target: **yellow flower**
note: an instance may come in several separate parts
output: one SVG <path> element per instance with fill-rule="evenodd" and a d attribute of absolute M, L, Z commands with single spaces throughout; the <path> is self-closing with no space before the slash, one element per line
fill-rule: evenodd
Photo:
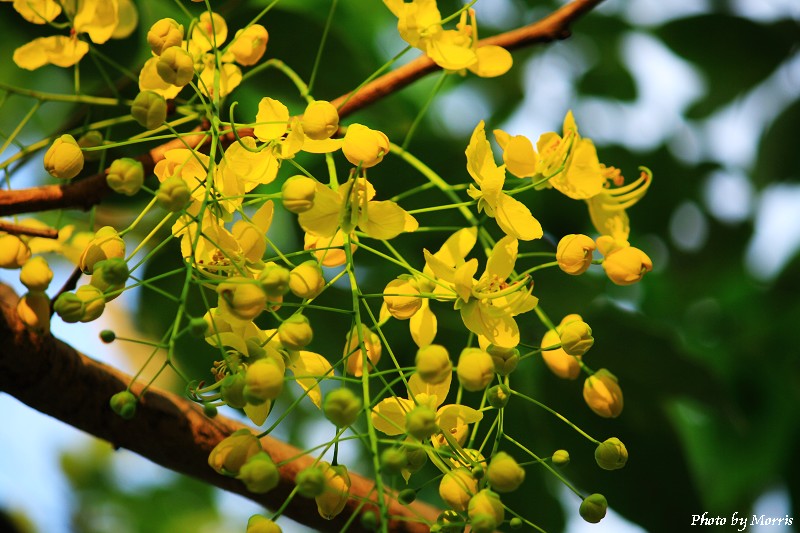
<path fill-rule="evenodd" d="M 189 46 L 191 51 L 203 52 L 207 52 L 215 48 L 219 48 L 227 38 L 228 31 L 227 24 L 223 17 L 217 13 L 205 11 L 200 16 L 198 22 L 194 27 L 190 39 Z"/>
<path fill-rule="evenodd" d="M 505 74 L 511 67 L 513 63 L 513 59 L 510 53 L 505 49 L 499 46 L 493 45 L 486 45 L 478 47 L 478 35 L 475 11 L 476 10 L 469 8 L 469 26 L 467 23 L 467 11 L 462 12 L 458 26 L 458 31 L 467 36 L 471 44 L 471 48 L 475 55 L 476 61 L 467 67 L 468 70 L 479 76 L 484 78 L 495 77 Z"/>
<path fill-rule="evenodd" d="M 652 174 L 648 169 L 641 167 L 642 172 L 639 178 L 628 185 L 605 189 L 600 192 L 595 196 L 587 200 L 590 215 L 593 225 L 601 235 L 612 237 L 615 241 L 627 242 L 630 233 L 629 220 L 625 210 L 638 202 L 646 193 L 652 182 Z M 608 168 L 605 173 L 616 183 L 620 183 L 623 179 L 614 168 Z"/>
<path fill-rule="evenodd" d="M 478 348 L 465 348 L 460 355 L 457 368 L 457 373 L 459 381 L 464 388 L 469 391 L 479 391 L 485 389 L 495 376 L 493 358 L 485 351 Z"/>
<path fill-rule="evenodd" d="M 605 418 L 616 418 L 622 412 L 624 403 L 622 391 L 617 382 L 617 378 L 607 370 L 603 368 L 599 370 L 585 380 L 583 390 L 583 397 L 588 406 L 598 415 Z"/>
<path fill-rule="evenodd" d="M 28 70 L 34 70 L 48 64 L 52 64 L 61 67 L 68 67 L 78 63 L 89 50 L 88 43 L 80 40 L 75 36 L 68 36 L 58 36 L 40 37 L 16 49 L 13 55 L 14 62 L 21 68 Z"/>
<path fill-rule="evenodd" d="M 268 39 L 268 32 L 262 25 L 254 24 L 244 29 L 237 31 L 229 47 L 229 51 L 234 57 L 236 62 L 244 66 L 250 66 L 256 64 L 261 58 L 266 50 Z"/>
<path fill-rule="evenodd" d="M 314 255 L 323 267 L 335 267 L 344 265 L 346 261 L 346 253 L 343 248 L 345 235 L 341 230 L 337 230 L 333 236 L 327 237 L 319 236 L 312 233 L 306 232 L 304 236 L 304 250 L 313 250 Z M 351 242 L 350 247 L 351 254 L 357 250 L 357 239 L 355 235 L 350 235 Z"/>
<path fill-rule="evenodd" d="M 641 250 L 631 246 L 626 242 L 621 243 L 608 236 L 602 236 L 597 240 L 598 248 L 605 256 L 602 265 L 609 279 L 617 285 L 630 285 L 641 280 L 644 274 L 652 270 L 652 260 Z"/>
<path fill-rule="evenodd" d="M 577 378 L 580 373 L 580 356 L 572 356 L 568 354 L 560 347 L 555 349 L 542 351 L 542 356 L 545 363 L 553 374 L 561 378 L 573 380 Z M 542 338 L 541 344 L 542 348 L 558 345 L 561 341 L 557 330 L 548 330 Z"/>
<path fill-rule="evenodd" d="M 27 21 L 36 24 L 45 24 L 54 20 L 62 11 L 60 3 L 54 0 L 13 0 L 13 4 L 13 8 Z M 2 0 L 5 1 L 12 1 L 12 0 Z"/>
<path fill-rule="evenodd" d="M 489 143 L 486 138 L 483 120 L 476 127 L 466 150 L 467 162 L 467 168 L 478 187 L 471 184 L 468 193 L 472 198 L 478 201 L 478 211 L 485 211 L 488 216 L 495 218 L 499 226 L 506 234 L 522 240 L 531 240 L 541 238 L 543 233 L 540 223 L 534 218 L 526 206 L 503 191 L 503 187 L 505 180 L 505 167 L 497 166 Z"/>
<path fill-rule="evenodd" d="M 460 467 L 445 474 L 440 482 L 439 489 L 440 498 L 453 510 L 461 512 L 466 511 L 471 498 L 478 492 L 478 482 L 467 468 Z"/>

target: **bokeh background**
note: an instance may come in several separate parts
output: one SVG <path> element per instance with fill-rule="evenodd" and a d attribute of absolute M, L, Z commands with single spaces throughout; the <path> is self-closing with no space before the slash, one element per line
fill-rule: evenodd
<path fill-rule="evenodd" d="M 638 286 L 616 288 L 598 274 L 572 279 L 557 271 L 537 275 L 535 293 L 551 317 L 579 311 L 593 328 L 596 343 L 586 360 L 592 368 L 607 367 L 617 375 L 625 394 L 625 411 L 617 420 L 593 417 L 581 400 L 581 383 L 556 380 L 537 359 L 514 374 L 519 390 L 541 399 L 598 438 L 619 436 L 631 451 L 627 468 L 613 472 L 598 470 L 586 442 L 545 412 L 511 406 L 506 422 L 510 434 L 545 455 L 560 447 L 570 450 L 573 459 L 564 474 L 584 491 L 605 493 L 614 512 L 596 527 L 577 518 L 578 501 L 545 473 L 531 469 L 523 489 L 503 499 L 550 532 L 672 532 L 689 530 L 692 514 L 794 517 L 795 526 L 748 527 L 747 531 L 791 532 L 800 529 L 800 351 L 796 343 L 800 306 L 800 134 L 800 3 L 795 0 L 608 0 L 574 26 L 572 39 L 515 52 L 512 72 L 496 80 L 450 77 L 408 148 L 453 184 L 468 181 L 463 150 L 477 121 L 530 137 L 559 128 L 565 112 L 573 109 L 582 134 L 595 140 L 602 161 L 620 168 L 631 179 L 641 164 L 652 168 L 656 180 L 644 200 L 630 210 L 633 244 L 652 256 L 656 269 Z M 128 452 L 111 449 L 0 394 L 0 511 L 26 524 L 22 531 L 81 532 L 239 531 L 257 506 L 155 467 Z M 380 1 L 340 0 L 315 86 L 314 96 L 330 99 L 348 91 L 405 46 L 395 32 L 395 20 Z M 135 372 L 147 355 L 128 344 L 103 345 L 94 338 L 104 326 L 134 337 L 160 336 L 173 311 L 153 292 L 133 291 L 111 305 L 101 324 L 65 327 L 56 319 L 53 333 L 96 357 Z M 309 74 L 331 1 L 327 0 L 282 0 L 263 21 L 271 35 L 266 57 L 279 57 L 305 77 Z M 71 90 L 72 72 L 50 67 L 29 74 L 11 63 L 12 48 L 48 31 L 21 23 L 8 3 L 0 6 L 0 30 L 4 36 L 0 72 L 6 83 L 56 92 Z M 385 131 L 395 142 L 402 139 L 435 84 L 435 74 L 349 118 Z M 534 191 L 523 198 L 546 229 L 545 251 L 563 234 L 591 231 L 584 205 Z M 541 18 L 561 3 L 529 0 L 480 0 L 476 6 L 482 36 L 495 34 Z M 172 1 L 138 0 L 141 26 L 131 38 L 101 48 L 110 57 L 133 68 L 148 56 L 144 36 L 151 23 L 164 16 L 183 17 Z M 237 117 L 254 116 L 259 98 L 268 95 L 299 107 L 296 91 L 275 71 L 266 71 L 238 89 L 232 97 L 240 101 Z M 68 105 L 46 104 L 20 137 L 27 144 L 53 132 L 53 124 L 82 123 Z M 98 223 L 127 224 L 146 199 L 111 199 L 95 212 Z M 411 171 L 391 157 L 380 168 L 381 193 L 387 197 L 407 188 Z M 232 29 L 243 26 L 267 1 L 230 0 L 216 5 Z M 313 444 L 319 417 L 311 407 L 280 435 L 300 446 Z M 335 321 L 315 326 L 315 348 L 338 354 L 348 326 Z M 393 273 L 364 253 L 357 257 L 363 282 L 379 291 Z M 421 246 L 438 247 L 443 234 L 398 238 L 397 246 L 413 264 L 422 265 Z M 6 136 L 30 108 L 23 98 L 10 97 L 0 109 L 0 132 Z M 288 217 L 277 218 L 270 235 L 281 247 L 296 247 L 302 236 Z M 442 306 L 439 340 L 456 351 L 464 342 L 457 315 L 447 320 Z M 15 187 L 43 182 L 40 159 L 35 157 L 11 179 Z M 197 355 L 199 345 L 182 344 L 183 366 L 201 376 L 212 360 Z M 396 351 L 411 361 L 415 349 L 402 323 L 388 326 Z M 148 264 L 148 277 L 180 264 L 172 248 Z M 84 89 L 101 91 L 103 82 L 91 61 L 82 62 Z M 524 340 L 537 345 L 544 329 L 530 316 L 522 325 Z M 87 224 L 85 213 L 46 214 L 46 221 Z M 446 225 L 461 223 L 456 215 L 445 212 L 419 219 Z M 462 4 L 454 0 L 439 0 L 441 12 L 450 13 Z M 360 450 L 347 447 L 345 457 L 359 466 Z M 403 205 L 412 208 L 430 205 L 430 198 L 416 198 Z M 325 295 L 333 302 L 348 290 L 345 285 Z M 16 273 L 2 272 L 1 281 L 16 283 Z M 63 264 L 53 287 L 69 275 Z"/>

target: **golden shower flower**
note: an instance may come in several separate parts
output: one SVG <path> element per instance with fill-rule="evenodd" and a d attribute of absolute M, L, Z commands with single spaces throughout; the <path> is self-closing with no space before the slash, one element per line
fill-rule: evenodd
<path fill-rule="evenodd" d="M 598 415 L 605 418 L 616 418 L 623 411 L 623 394 L 617 382 L 617 378 L 607 370 L 603 368 L 599 370 L 585 380 L 583 390 L 583 396 L 588 406 Z"/>

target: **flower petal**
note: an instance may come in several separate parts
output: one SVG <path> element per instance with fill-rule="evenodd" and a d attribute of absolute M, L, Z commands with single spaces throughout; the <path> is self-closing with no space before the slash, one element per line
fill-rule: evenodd
<path fill-rule="evenodd" d="M 419 348 L 433 343 L 437 332 L 437 320 L 435 315 L 430 309 L 429 303 L 428 299 L 423 299 L 421 308 L 411 317 L 409 324 L 410 331 L 412 338 Z"/>
<path fill-rule="evenodd" d="M 528 208 L 523 204 L 517 200 L 505 194 L 500 194 L 495 209 L 495 218 L 499 226 L 507 235 L 515 237 L 521 240 L 534 240 L 542 237 L 543 231 L 540 223 L 533 216 Z"/>
<path fill-rule="evenodd" d="M 299 355 L 295 361 L 289 368 L 293 373 L 297 382 L 304 390 L 308 391 L 308 396 L 317 407 L 321 407 L 322 394 L 317 379 L 332 375 L 331 366 L 327 359 L 316 353 L 308 351 L 300 351 Z"/>

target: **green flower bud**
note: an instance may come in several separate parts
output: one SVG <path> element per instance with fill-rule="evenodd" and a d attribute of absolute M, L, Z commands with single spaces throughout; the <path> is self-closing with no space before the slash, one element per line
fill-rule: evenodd
<path fill-rule="evenodd" d="M 516 368 L 519 361 L 519 350 L 515 348 L 505 348 L 493 345 L 490 345 L 487 350 L 493 361 L 495 372 L 502 376 L 510 375 Z"/>
<path fill-rule="evenodd" d="M 272 400 L 278 397 L 282 390 L 284 382 L 284 371 L 271 357 L 257 360 L 248 366 L 245 376 L 245 386 L 243 392 L 245 400 L 251 404 L 258 405 L 263 403 L 268 400 Z"/>
<path fill-rule="evenodd" d="M 115 394 L 110 398 L 110 407 L 119 416 L 126 420 L 132 419 L 136 412 L 137 403 L 137 399 L 131 392 L 126 390 Z"/>
<path fill-rule="evenodd" d="M 408 488 L 403 490 L 398 493 L 398 498 L 397 498 L 400 503 L 404 505 L 408 505 L 416 500 L 417 493 L 416 490 Z"/>
<path fill-rule="evenodd" d="M 472 467 L 470 471 L 475 479 L 480 480 L 485 476 L 485 470 L 482 465 L 477 465 L 473 467 Z"/>
<path fill-rule="evenodd" d="M 144 171 L 142 163 L 134 159 L 126 157 L 114 160 L 106 172 L 106 181 L 110 188 L 116 192 L 128 196 L 132 196 L 139 192 L 144 182 Z"/>
<path fill-rule="evenodd" d="M 379 520 L 377 515 L 372 511 L 368 510 L 361 514 L 361 523 L 363 527 L 367 530 L 372 531 L 376 531 L 379 526 Z"/>
<path fill-rule="evenodd" d="M 295 483 L 298 488 L 298 492 L 303 496 L 309 498 L 313 498 L 322 494 L 325 489 L 325 475 L 322 469 L 317 466 L 311 466 L 299 472 L 295 479 Z"/>
<path fill-rule="evenodd" d="M 325 417 L 338 427 L 346 427 L 352 425 L 357 420 L 363 405 L 362 399 L 358 397 L 348 388 L 340 387 L 326 394 L 323 404 L 323 410 Z"/>
<path fill-rule="evenodd" d="M 598 523 L 605 517 L 608 507 L 606 498 L 601 494 L 595 493 L 585 498 L 580 505 L 579 511 L 582 518 L 589 523 Z"/>
<path fill-rule="evenodd" d="M 306 299 L 310 299 L 314 298 L 320 294 L 326 284 L 322 270 L 316 260 L 309 260 L 297 266 L 290 272 L 289 283 L 289 287 L 291 291 L 295 296 Z"/>
<path fill-rule="evenodd" d="M 94 269 L 94 265 L 100 261 L 113 258 L 125 258 L 125 243 L 114 228 L 110 226 L 106 226 L 99 229 L 82 253 L 78 265 L 81 270 L 87 274 L 92 274 Z"/>
<path fill-rule="evenodd" d="M 437 430 L 436 419 L 436 413 L 428 407 L 423 405 L 418 405 L 406 415 L 406 430 L 408 434 L 420 441 L 427 439 Z"/>
<path fill-rule="evenodd" d="M 467 510 L 470 500 L 478 491 L 478 482 L 465 467 L 461 467 L 446 473 L 440 482 L 439 489 L 440 498 L 451 508 L 456 511 L 462 512 Z"/>
<path fill-rule="evenodd" d="M 497 409 L 504 408 L 507 404 L 510 398 L 511 394 L 509 387 L 503 384 L 496 385 L 488 389 L 487 394 L 487 400 L 491 406 Z"/>
<path fill-rule="evenodd" d="M 212 450 L 209 456 L 208 461 L 209 466 L 222 475 L 235 476 L 239 474 L 240 470 L 251 457 L 262 451 L 261 442 L 247 429 L 241 429 L 236 431 L 229 436 L 220 441 Z"/>
<path fill-rule="evenodd" d="M 0 236 L 0 268 L 11 269 L 16 269 L 21 267 L 31 258 L 31 249 L 20 239 L 16 235 L 5 234 Z"/>
<path fill-rule="evenodd" d="M 77 141 L 80 148 L 95 148 L 103 145 L 103 137 L 102 133 L 96 130 L 90 130 L 81 136 Z M 84 159 L 88 161 L 93 161 L 99 159 L 101 154 L 100 150 L 94 151 L 84 152 Z"/>
<path fill-rule="evenodd" d="M 626 447 L 617 437 L 608 439 L 597 446 L 594 454 L 597 465 L 606 470 L 614 470 L 623 468 L 626 464 L 628 459 L 628 453 Z"/>
<path fill-rule="evenodd" d="M 249 457 L 239 471 L 237 478 L 242 481 L 250 492 L 261 494 L 268 492 L 277 486 L 280 478 L 278 469 L 267 452 L 261 451 Z"/>
<path fill-rule="evenodd" d="M 494 376 L 494 364 L 490 355 L 486 352 L 478 348 L 467 348 L 462 351 L 459 360 L 457 370 L 457 375 L 462 386 L 469 391 L 479 391 L 485 388 L 492 380 Z"/>
<path fill-rule="evenodd" d="M 53 277 L 53 273 L 44 257 L 37 256 L 25 262 L 20 271 L 20 280 L 25 287 L 29 290 L 43 292 L 48 288 Z"/>
<path fill-rule="evenodd" d="M 247 525 L 246 533 L 282 533 L 282 529 L 272 520 L 260 515 L 254 515 L 249 518 Z"/>
<path fill-rule="evenodd" d="M 493 490 L 502 493 L 511 492 L 517 489 L 521 485 L 525 478 L 525 470 L 519 465 L 515 459 L 508 454 L 502 451 L 494 454 L 489 465 L 487 473 L 490 484 Z"/>
<path fill-rule="evenodd" d="M 203 406 L 203 411 L 205 416 L 209 418 L 213 418 L 217 416 L 218 412 L 218 410 L 216 406 L 206 403 Z"/>
<path fill-rule="evenodd" d="M 156 69 L 159 76 L 165 82 L 173 85 L 182 87 L 189 83 L 194 76 L 194 61 L 191 55 L 180 46 L 172 46 L 163 50 L 156 65 Z"/>
<path fill-rule="evenodd" d="M 104 310 L 106 301 L 102 291 L 92 285 L 85 285 L 80 287 L 76 290 L 75 295 L 84 302 L 83 313 L 79 322 L 90 322 L 100 317 Z"/>
<path fill-rule="evenodd" d="M 238 372 L 227 376 L 221 381 L 220 392 L 224 401 L 231 407 L 236 408 L 244 408 L 247 403 L 244 397 L 245 377 L 244 372 Z"/>
<path fill-rule="evenodd" d="M 554 452 L 551 459 L 554 465 L 561 467 L 565 466 L 570 463 L 570 458 L 569 454 L 567 450 L 559 449 Z"/>
<path fill-rule="evenodd" d="M 281 297 L 286 294 L 289 290 L 290 272 L 284 267 L 274 264 L 267 264 L 259 276 L 259 282 L 266 293 L 271 299 Z"/>
<path fill-rule="evenodd" d="M 209 325 L 203 317 L 192 317 L 189 321 L 188 328 L 190 332 L 193 336 L 201 338 L 205 337 L 209 330 Z"/>
<path fill-rule="evenodd" d="M 311 343 L 313 336 L 313 332 L 308 319 L 303 315 L 298 313 L 291 316 L 282 322 L 278 328 L 278 333 L 281 344 L 289 350 L 301 350 Z"/>
<path fill-rule="evenodd" d="M 582 356 L 591 348 L 594 342 L 592 335 L 592 331 L 588 324 L 582 321 L 579 315 L 570 315 L 578 318 L 565 323 L 562 321 L 560 332 L 560 338 L 563 350 L 568 354 L 574 356 Z"/>
<path fill-rule="evenodd" d="M 135 98 L 131 108 L 131 114 L 137 122 L 148 130 L 152 130 L 157 128 L 165 122 L 167 115 L 167 104 L 164 97 L 152 91 L 142 91 Z"/>
<path fill-rule="evenodd" d="M 406 452 L 401 448 L 392 447 L 384 449 L 380 457 L 381 470 L 384 474 L 391 475 L 399 474 L 408 465 L 408 460 Z"/>
<path fill-rule="evenodd" d="M 503 505 L 498 494 L 488 489 L 483 489 L 473 496 L 469 502 L 467 511 L 473 525 L 473 530 L 475 530 L 475 523 L 486 524 L 485 520 L 475 520 L 480 515 L 485 515 L 493 518 L 494 526 L 487 530 L 482 530 L 486 533 L 491 533 L 497 526 L 503 522 L 505 513 Z"/>
<path fill-rule="evenodd" d="M 90 284 L 99 290 L 103 294 L 107 301 L 111 301 L 121 293 L 110 295 L 108 294 L 122 289 L 127 276 L 124 277 L 120 274 L 128 274 L 127 265 L 123 259 L 113 259 L 101 261 L 95 264 L 93 273 L 91 277 Z M 116 280 L 122 277 L 122 281 L 118 283 L 111 283 L 110 280 Z"/>
<path fill-rule="evenodd" d="M 84 164 L 84 156 L 80 147 L 72 135 L 65 134 L 55 140 L 44 156 L 44 167 L 48 173 L 57 178 L 62 179 L 71 179 L 77 176 L 83 168 Z"/>
<path fill-rule="evenodd" d="M 521 518 L 517 517 L 513 517 L 509 522 L 510 527 L 513 529 L 518 529 L 522 528 L 524 524 Z"/>
<path fill-rule="evenodd" d="M 339 120 L 338 110 L 329 102 L 321 100 L 317 100 L 308 104 L 302 118 L 302 125 L 304 133 L 310 138 L 316 140 L 322 140 L 330 138 L 338 130 Z"/>
<path fill-rule="evenodd" d="M 116 335 L 114 331 L 110 330 L 102 330 L 99 335 L 102 342 L 107 344 L 112 343 L 116 339 Z"/>
<path fill-rule="evenodd" d="M 450 377 L 452 372 L 452 364 L 447 351 L 444 346 L 434 344 L 419 348 L 416 357 L 416 365 L 417 373 L 424 382 L 431 384 L 440 384 Z"/>
<path fill-rule="evenodd" d="M 346 467 L 342 465 L 332 466 L 325 462 L 321 462 L 320 465 L 325 476 L 325 488 L 323 492 L 315 498 L 320 516 L 328 520 L 330 520 L 342 512 L 348 499 L 351 483 Z"/>
<path fill-rule="evenodd" d="M 17 313 L 21 321 L 28 327 L 43 332 L 50 332 L 50 299 L 44 292 L 38 291 L 31 291 L 18 300 L 17 309 Z"/>
<path fill-rule="evenodd" d="M 176 175 L 167 178 L 161 183 L 156 194 L 157 201 L 163 208 L 171 212 L 177 212 L 184 208 L 191 198 L 191 192 L 185 181 L 181 177 Z"/>
<path fill-rule="evenodd" d="M 302 213 L 310 210 L 313 206 L 316 193 L 316 187 L 317 181 L 304 175 L 297 175 L 289 178 L 285 181 L 281 189 L 282 194 L 281 199 L 283 206 L 289 211 L 296 214 Z"/>
<path fill-rule="evenodd" d="M 407 465 L 406 469 L 411 473 L 417 472 L 419 470 L 425 465 L 428 459 L 428 456 L 424 448 L 420 446 L 414 446 L 413 443 L 408 443 L 402 446 L 406 454 L 407 461 Z"/>
<path fill-rule="evenodd" d="M 155 22 L 151 27 L 147 34 L 147 41 L 151 49 L 155 55 L 160 55 L 165 50 L 171 47 L 181 45 L 184 35 L 184 27 L 171 18 L 164 18 Z"/>
<path fill-rule="evenodd" d="M 57 297 L 53 305 L 54 312 L 65 322 L 70 323 L 75 323 L 80 321 L 84 314 L 84 302 L 75 293 L 69 292 L 64 292 Z"/>
<path fill-rule="evenodd" d="M 471 532 L 476 533 L 490 533 L 494 532 L 498 525 L 494 517 L 488 514 L 480 513 L 473 516 L 470 521 L 471 528 Z"/>
<path fill-rule="evenodd" d="M 242 277 L 235 277 L 218 285 L 217 290 L 219 297 L 219 307 L 221 311 L 229 313 L 237 319 L 244 321 L 252 321 L 266 308 L 267 300 L 267 295 L 260 284 L 254 280 Z"/>

